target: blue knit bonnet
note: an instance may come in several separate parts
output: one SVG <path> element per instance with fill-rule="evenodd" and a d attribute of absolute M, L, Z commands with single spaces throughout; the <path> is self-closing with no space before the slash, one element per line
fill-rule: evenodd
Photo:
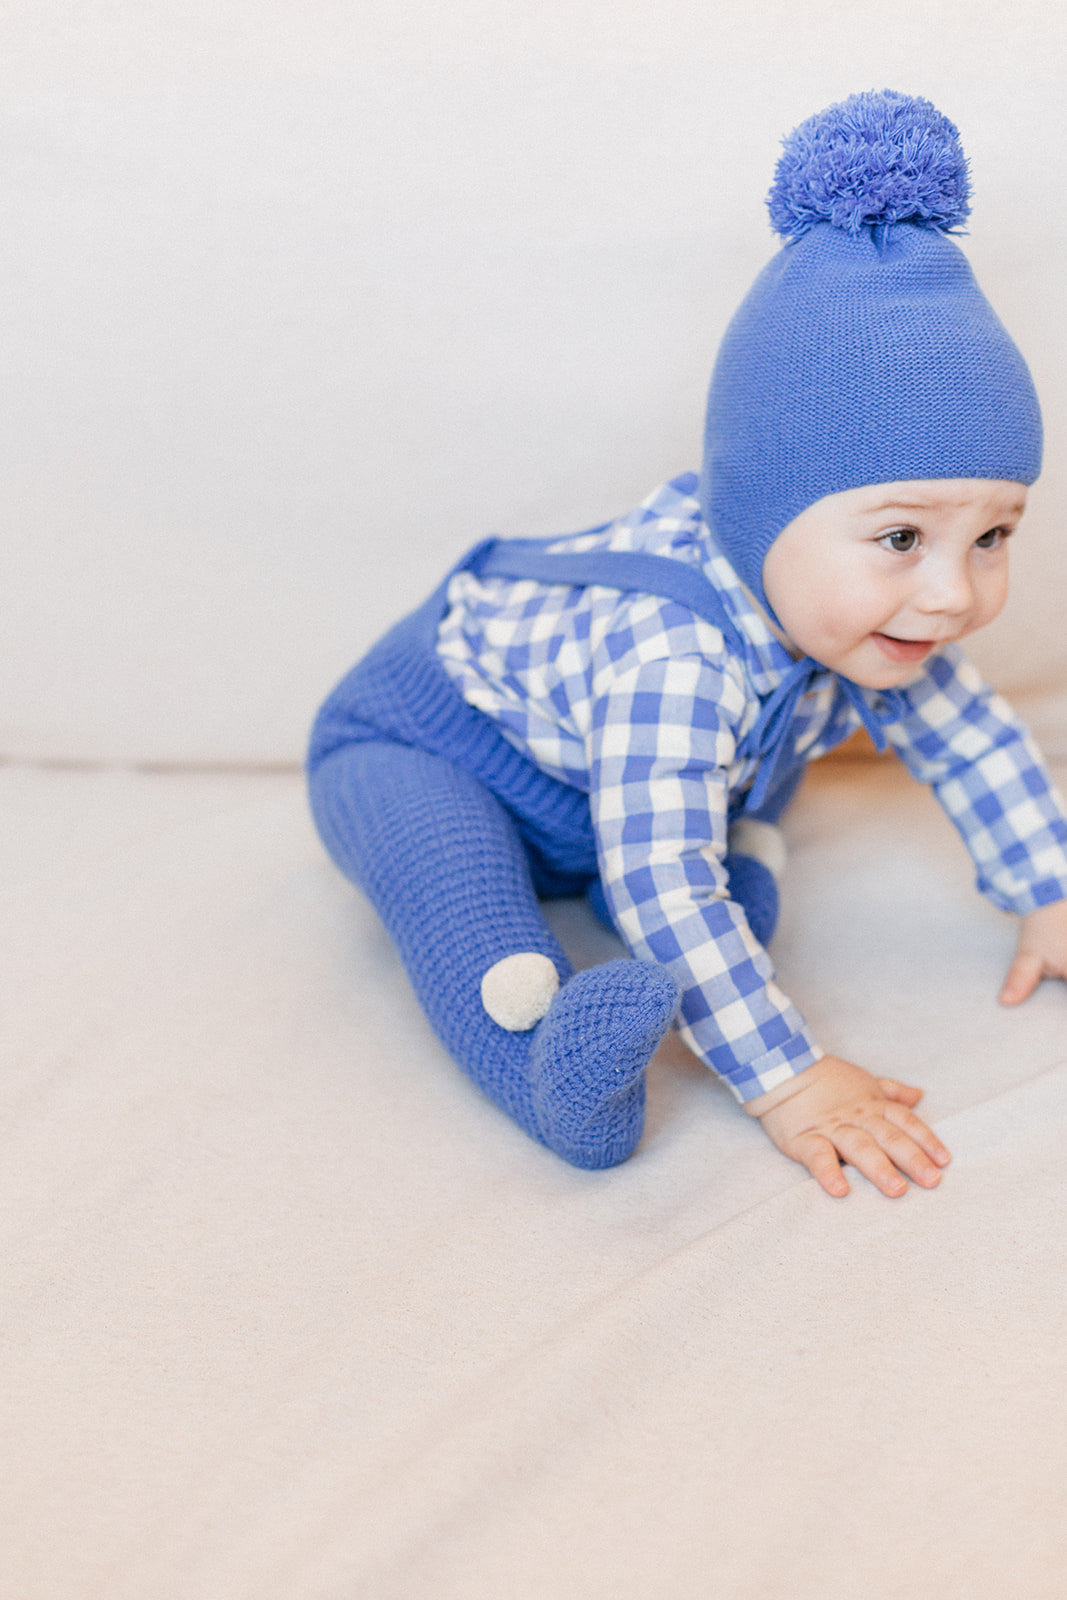
<path fill-rule="evenodd" d="M 803 510 L 827 494 L 895 480 L 984 477 L 1032 484 L 1041 469 L 1042 428 L 1037 396 L 1025 361 L 982 293 L 961 250 L 948 235 L 969 215 L 969 178 L 956 127 L 925 100 L 888 90 L 858 94 L 809 118 L 786 137 L 767 202 L 773 227 L 787 241 L 761 273 L 725 331 L 709 392 L 700 493 L 702 514 L 745 584 L 766 607 L 762 581 L 763 560 L 778 533 Z"/>

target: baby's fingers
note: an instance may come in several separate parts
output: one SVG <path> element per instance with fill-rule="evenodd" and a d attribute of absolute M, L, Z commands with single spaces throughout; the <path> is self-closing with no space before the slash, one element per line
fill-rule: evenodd
<path fill-rule="evenodd" d="M 838 1151 L 846 1160 L 873 1183 L 886 1196 L 895 1198 L 903 1194 L 907 1187 L 901 1172 L 870 1130 L 849 1124 L 834 1129 L 834 1143 Z M 899 1148 L 898 1163 L 906 1169 L 905 1163 L 909 1158 L 902 1144 Z M 893 1130 L 905 1144 L 911 1145 L 911 1141 L 899 1130 Z"/>
<path fill-rule="evenodd" d="M 918 1087 L 906 1085 L 890 1078 L 877 1078 L 877 1083 L 882 1092 L 888 1099 L 913 1107 L 922 1097 L 924 1091 Z"/>
<path fill-rule="evenodd" d="M 998 998 L 1002 1005 L 1015 1005 L 1028 998 L 1037 987 L 1045 973 L 1045 964 L 1040 957 L 1029 953 L 1021 952 L 1016 957 L 1008 973 Z"/>
<path fill-rule="evenodd" d="M 834 1141 L 813 1135 L 797 1143 L 791 1154 L 807 1168 L 826 1193 L 836 1198 L 850 1193 L 850 1187 L 841 1169 L 839 1155 L 867 1177 L 887 1196 L 894 1197 L 905 1192 L 906 1184 L 872 1137 L 862 1129 L 851 1127 L 835 1130 Z"/>
<path fill-rule="evenodd" d="M 947 1165 L 952 1155 L 930 1128 L 923 1121 L 904 1106 L 890 1104 L 885 1107 L 884 1116 L 885 1120 L 893 1124 L 911 1138 L 939 1167 Z"/>
<path fill-rule="evenodd" d="M 818 1136 L 812 1136 L 798 1145 L 793 1157 L 803 1163 L 825 1192 L 834 1197 L 843 1197 L 850 1192 L 849 1185 L 843 1174 L 837 1154 L 831 1142 Z"/>
<path fill-rule="evenodd" d="M 912 1137 L 894 1121 L 890 1121 L 888 1112 L 885 1117 L 874 1118 L 867 1126 L 867 1130 L 899 1171 L 923 1187 L 932 1188 L 939 1183 L 941 1176 L 939 1168 L 927 1153 L 921 1141 Z"/>

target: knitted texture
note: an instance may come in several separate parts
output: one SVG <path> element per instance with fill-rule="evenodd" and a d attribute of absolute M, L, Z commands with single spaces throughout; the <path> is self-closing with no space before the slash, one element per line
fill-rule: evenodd
<path fill-rule="evenodd" d="M 512 1033 L 496 1024 L 484 1010 L 479 987 L 486 971 L 507 955 L 533 951 L 550 958 L 563 980 L 570 978 L 571 966 L 542 916 L 519 834 L 503 807 L 477 779 L 442 756 L 388 742 L 367 740 L 342 746 L 316 764 L 310 776 L 311 805 L 321 835 L 336 864 L 367 893 L 397 947 L 422 1007 L 440 1039 L 474 1083 L 527 1133 L 578 1167 L 608 1167 L 632 1154 L 644 1126 L 644 1068 L 669 1025 L 679 994 L 673 979 L 659 967 L 628 961 L 609 963 L 567 983 L 534 1033 Z"/>
<path fill-rule="evenodd" d="M 818 222 L 826 221 L 856 237 L 864 226 L 914 221 L 948 231 L 968 217 L 970 189 L 968 168 L 956 127 L 927 100 L 890 91 L 858 94 L 809 118 L 786 138 L 767 202 L 772 225 L 781 236 L 797 238 Z"/>
<path fill-rule="evenodd" d="M 791 237 L 762 271 L 723 335 L 709 391 L 700 492 L 701 510 L 746 584 L 770 611 L 761 581 L 764 558 L 777 534 L 799 513 L 826 495 L 866 485 L 909 479 L 986 478 L 1032 483 L 1040 472 L 1042 437 L 1038 400 L 1025 361 L 982 293 L 960 248 L 941 230 L 966 215 L 967 178 L 955 128 L 927 103 L 886 91 L 854 97 L 811 119 L 788 137 L 771 198 L 772 217 Z"/>
<path fill-rule="evenodd" d="M 679 987 L 667 969 L 648 963 L 620 959 L 580 973 L 570 980 L 534 1033 L 530 1049 L 530 1081 L 534 1109 L 540 1136 L 559 1154 L 579 1168 L 603 1168 L 626 1160 L 638 1143 L 644 1125 L 646 1066 L 671 1023 L 678 1001 Z"/>
<path fill-rule="evenodd" d="M 386 739 L 441 754 L 472 775 L 496 796 L 519 830 L 537 891 L 546 896 L 581 893 L 598 868 L 587 794 L 547 775 L 505 739 L 490 720 L 464 701 L 440 664 L 434 648 L 438 623 L 445 608 L 445 583 L 414 613 L 394 626 L 342 680 L 321 707 L 312 732 L 308 758 L 309 775 L 334 752 L 353 742 Z"/>

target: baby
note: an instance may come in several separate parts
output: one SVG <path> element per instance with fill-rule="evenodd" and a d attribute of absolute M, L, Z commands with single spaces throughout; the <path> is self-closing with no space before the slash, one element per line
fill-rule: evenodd
<path fill-rule="evenodd" d="M 780 1147 L 833 1195 L 846 1195 L 845 1161 L 889 1195 L 937 1183 L 950 1154 L 913 1109 L 922 1091 L 824 1052 L 775 978 L 770 956 L 784 853 L 777 825 L 807 765 L 862 726 L 933 789 L 974 859 L 980 891 L 1020 919 L 1018 952 L 999 998 L 1014 1005 L 1045 976 L 1067 976 L 1067 817 L 1026 728 L 969 664 L 957 642 L 995 618 L 1007 597 L 1009 542 L 1041 466 L 1041 420 L 1030 374 L 948 233 L 968 216 L 967 169 L 955 128 L 926 101 L 888 91 L 856 95 L 805 122 L 786 139 L 768 206 L 785 245 L 760 274 L 726 332 L 711 381 L 702 469 L 661 486 L 634 512 L 596 529 L 549 540 L 485 540 L 337 686 L 317 717 L 308 760 L 312 808 L 327 850 L 379 909 L 435 1031 L 473 1081 L 529 1134 L 579 1167 L 604 1168 L 628 1158 L 642 1136 L 646 1065 L 672 1022 Z M 633 956 L 575 974 L 541 914 L 540 899 L 581 893 L 618 933 Z"/>

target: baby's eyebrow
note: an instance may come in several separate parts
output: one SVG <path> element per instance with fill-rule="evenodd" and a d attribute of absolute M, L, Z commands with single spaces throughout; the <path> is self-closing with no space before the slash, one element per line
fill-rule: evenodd
<path fill-rule="evenodd" d="M 877 515 L 889 510 L 926 511 L 938 509 L 938 505 L 930 502 L 919 502 L 894 499 L 878 506 L 867 508 L 866 515 Z M 1005 509 L 1004 515 L 1021 515 L 1025 508 L 1025 502 L 1014 501 Z"/>

